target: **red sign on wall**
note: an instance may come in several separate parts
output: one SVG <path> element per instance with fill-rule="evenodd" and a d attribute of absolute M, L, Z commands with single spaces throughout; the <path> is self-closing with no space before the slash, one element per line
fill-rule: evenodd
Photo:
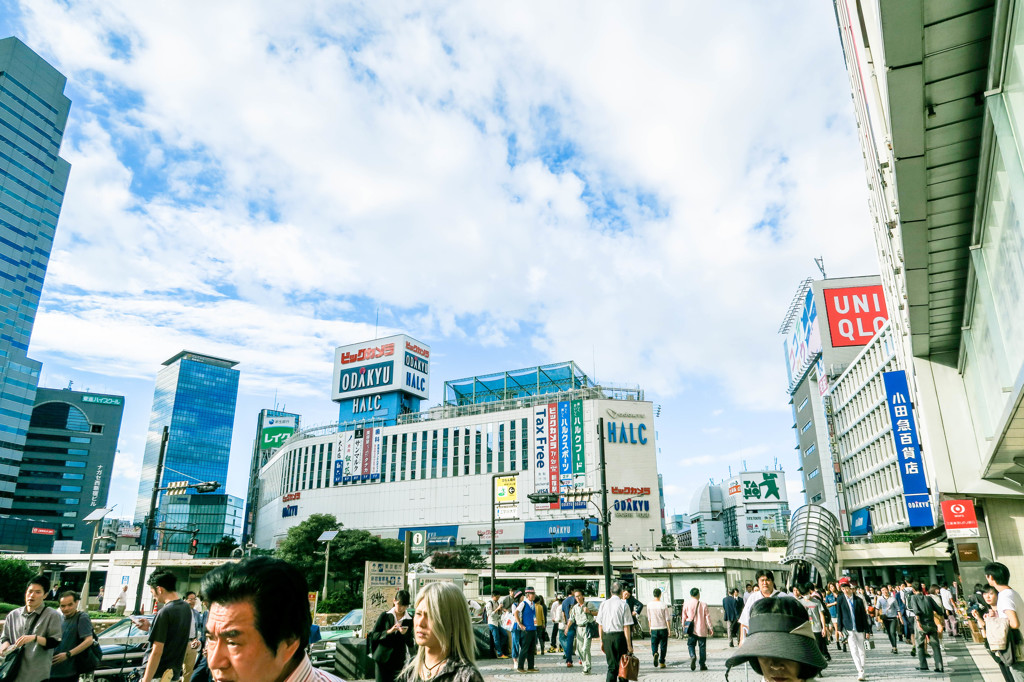
<path fill-rule="evenodd" d="M 31 527 L 31 533 L 34 534 L 53 536 L 55 535 L 55 530 L 49 528 Z"/>
<path fill-rule="evenodd" d="M 888 319 L 882 285 L 867 286 L 836 289 L 824 289 L 823 293 L 832 346 L 836 347 L 859 346 L 866 345 Z"/>
<path fill-rule="evenodd" d="M 962 537 L 979 537 L 978 523 L 974 506 L 973 500 L 943 500 L 941 504 L 943 522 L 945 526 L 947 537 L 953 538 Z"/>

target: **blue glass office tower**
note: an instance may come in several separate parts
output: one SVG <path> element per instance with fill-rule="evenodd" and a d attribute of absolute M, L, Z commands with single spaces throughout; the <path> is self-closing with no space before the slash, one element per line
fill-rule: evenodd
<path fill-rule="evenodd" d="M 135 522 L 141 523 L 148 513 L 156 471 L 163 428 L 169 426 L 169 437 L 160 487 L 176 481 L 204 482 L 219 481 L 223 487 L 226 483 L 239 378 L 239 371 L 234 368 L 237 362 L 186 351 L 182 351 L 163 363 L 164 367 L 158 372 L 135 513 Z M 156 517 L 161 520 L 160 508 L 166 501 L 162 492 Z M 224 528 L 222 518 L 219 528 Z M 189 495 L 193 499 L 201 495 Z"/>
<path fill-rule="evenodd" d="M 34 402 L 41 364 L 26 356 L 71 165 L 58 156 L 71 102 L 63 93 L 66 78 L 16 38 L 0 39 L 0 513 L 10 513 Z"/>

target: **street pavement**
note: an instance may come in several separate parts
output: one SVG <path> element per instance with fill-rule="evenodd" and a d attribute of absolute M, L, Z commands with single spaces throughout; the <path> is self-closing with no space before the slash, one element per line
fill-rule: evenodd
<path fill-rule="evenodd" d="M 944 673 L 916 671 L 917 657 L 910 657 L 910 648 L 901 646 L 897 655 L 892 654 L 885 638 L 878 641 L 879 648 L 867 652 L 866 676 L 868 680 L 898 680 L 902 682 L 983 681 L 1001 681 L 1002 677 L 981 645 L 967 644 L 961 639 L 947 642 L 944 657 Z M 736 649 L 729 649 L 726 639 L 708 639 L 708 671 L 691 671 L 685 640 L 670 639 L 665 669 L 653 669 L 649 641 L 637 642 L 634 650 L 641 662 L 639 682 L 703 682 L 725 680 L 725 661 Z M 526 679 L 541 682 L 584 681 L 603 682 L 607 667 L 598 641 L 592 644 L 593 668 L 591 675 L 584 676 L 578 663 L 571 669 L 567 668 L 561 654 L 536 655 L 537 673 L 516 673 L 510 659 L 478 661 L 478 668 L 487 680 Z M 850 654 L 836 651 L 833 643 L 831 651 L 833 658 L 821 679 L 838 682 L 856 681 L 857 675 Z M 760 682 L 761 678 L 748 666 L 734 668 L 729 677 L 730 682 Z"/>

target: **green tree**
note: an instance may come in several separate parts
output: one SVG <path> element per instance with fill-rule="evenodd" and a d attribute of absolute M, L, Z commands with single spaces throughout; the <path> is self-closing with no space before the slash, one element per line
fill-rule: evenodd
<path fill-rule="evenodd" d="M 462 568 L 466 569 L 483 568 L 486 563 L 479 550 L 475 545 L 462 545 L 450 551 L 437 551 L 432 554 L 431 564 L 435 569 L 452 568 Z"/>
<path fill-rule="evenodd" d="M 570 574 L 588 573 L 584 561 L 580 559 L 573 559 L 551 556 L 537 562 L 537 570 L 551 572 Z"/>
<path fill-rule="evenodd" d="M 0 558 L 0 601 L 20 605 L 24 605 L 24 597 L 28 581 L 37 573 L 25 560 L 10 558 Z"/>
<path fill-rule="evenodd" d="M 210 553 L 210 557 L 230 557 L 233 550 L 239 547 L 237 540 L 234 537 L 225 535 L 216 543 L 211 546 Z"/>
<path fill-rule="evenodd" d="M 507 567 L 508 572 L 536 572 L 538 569 L 538 560 L 531 558 L 523 558 L 517 560 Z"/>
<path fill-rule="evenodd" d="M 316 541 L 324 531 L 335 530 L 341 531 L 330 544 L 330 559 L 328 581 L 328 597 L 333 605 L 340 610 L 360 607 L 362 603 L 363 580 L 366 561 L 378 561 L 401 562 L 403 557 L 403 544 L 397 540 L 380 538 L 362 530 L 343 529 L 334 516 L 326 514 L 314 514 L 290 530 L 274 555 L 293 564 L 306 578 L 310 590 L 316 590 L 322 585 L 324 574 L 324 544 Z"/>

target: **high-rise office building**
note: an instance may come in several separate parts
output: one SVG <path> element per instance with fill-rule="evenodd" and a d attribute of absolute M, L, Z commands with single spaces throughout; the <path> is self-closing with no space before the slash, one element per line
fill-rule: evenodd
<path fill-rule="evenodd" d="M 226 484 L 239 377 L 237 362 L 183 350 L 163 363 L 163 368 L 158 372 L 134 520 L 141 523 L 148 514 L 160 451 L 163 428 L 168 426 L 169 434 L 160 486 L 179 481 L 199 482 L 214 481 Z M 158 507 L 157 520 L 162 517 Z M 188 495 L 193 500 L 198 495 Z"/>
<path fill-rule="evenodd" d="M 259 499 L 260 481 L 259 472 L 283 443 L 299 429 L 300 415 L 269 409 L 262 409 L 258 416 L 255 440 L 251 464 L 242 535 L 243 543 L 250 541 L 253 536 L 253 526 L 256 506 Z"/>
<path fill-rule="evenodd" d="M 70 165 L 58 156 L 71 101 L 63 95 L 66 78 L 15 37 L 0 40 L 0 493 L 0 512 L 10 511 L 13 503 L 22 453 L 28 431 L 41 364 L 27 357 L 30 339 L 68 177 Z"/>
<path fill-rule="evenodd" d="M 243 500 L 236 496 L 216 493 L 214 494 L 195 494 L 173 495 L 165 499 L 161 515 L 162 522 L 166 527 L 188 530 L 197 529 L 196 538 L 198 542 L 196 556 L 203 557 L 213 556 L 211 549 L 225 538 L 230 538 L 240 546 L 243 526 Z M 192 539 L 191 532 L 165 532 L 159 546 L 164 550 L 178 552 L 187 552 Z"/>
<path fill-rule="evenodd" d="M 82 520 L 93 510 L 106 504 L 124 406 L 124 397 L 67 390 L 39 388 L 36 395 L 15 494 L 12 514 L 53 523 L 59 526 L 58 540 L 79 540 L 87 550 L 93 527 Z"/>

